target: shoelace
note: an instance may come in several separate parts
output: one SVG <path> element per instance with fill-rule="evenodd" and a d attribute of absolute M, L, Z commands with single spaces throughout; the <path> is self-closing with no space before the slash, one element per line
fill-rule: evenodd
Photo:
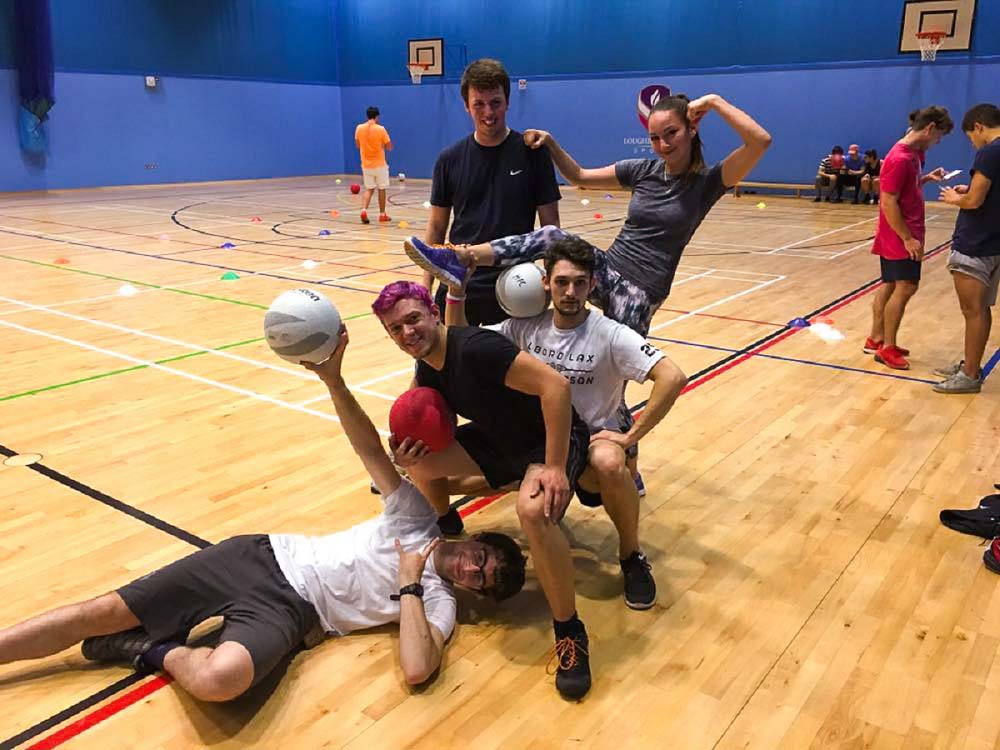
<path fill-rule="evenodd" d="M 628 558 L 621 566 L 624 569 L 639 567 L 644 568 L 647 572 L 651 572 L 651 565 L 645 555 L 640 555 Z"/>
<path fill-rule="evenodd" d="M 550 652 L 546 669 L 546 673 L 550 675 L 555 674 L 556 671 L 563 671 L 571 669 L 577 664 L 577 649 L 585 655 L 589 655 L 589 653 L 583 645 L 572 637 L 566 637 L 558 641 Z M 557 664 L 553 670 L 553 662 Z"/>

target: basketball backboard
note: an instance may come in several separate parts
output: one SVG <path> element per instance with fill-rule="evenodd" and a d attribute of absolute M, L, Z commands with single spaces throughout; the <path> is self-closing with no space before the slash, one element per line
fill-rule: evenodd
<path fill-rule="evenodd" d="M 408 40 L 408 55 L 407 64 L 418 63 L 425 65 L 423 77 L 436 76 L 444 76 L 443 38 L 430 38 L 428 39 L 414 39 Z"/>
<path fill-rule="evenodd" d="M 904 5 L 899 43 L 899 53 L 920 52 L 920 47 L 916 34 L 920 32 L 939 31 L 944 32 L 945 36 L 940 47 L 940 51 L 966 51 L 970 49 L 976 9 L 976 0 L 907 0 Z"/>

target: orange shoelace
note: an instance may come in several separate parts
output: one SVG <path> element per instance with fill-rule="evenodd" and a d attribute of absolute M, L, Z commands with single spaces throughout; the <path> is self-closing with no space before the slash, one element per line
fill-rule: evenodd
<path fill-rule="evenodd" d="M 573 669 L 577 662 L 577 649 L 587 656 L 589 654 L 586 648 L 570 637 L 566 637 L 557 641 L 549 655 L 548 662 L 546 668 L 546 673 L 550 675 L 555 674 L 556 671 Z M 553 662 L 557 665 L 553 668 Z"/>

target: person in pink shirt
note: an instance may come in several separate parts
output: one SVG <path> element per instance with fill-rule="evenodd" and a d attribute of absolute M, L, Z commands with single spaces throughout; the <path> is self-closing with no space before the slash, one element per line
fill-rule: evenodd
<path fill-rule="evenodd" d="M 923 185 L 928 182 L 941 182 L 945 171 L 940 167 L 927 174 L 922 174 L 926 151 L 954 129 L 948 110 L 939 106 L 930 106 L 913 112 L 909 115 L 910 127 L 904 137 L 894 145 L 883 160 L 880 175 L 881 188 L 879 217 L 872 252 L 880 257 L 882 286 L 877 290 L 874 300 L 871 332 L 863 347 L 864 353 L 873 354 L 876 361 L 894 369 L 909 369 L 908 350 L 898 347 L 896 338 L 906 305 L 919 287 L 925 235 Z"/>

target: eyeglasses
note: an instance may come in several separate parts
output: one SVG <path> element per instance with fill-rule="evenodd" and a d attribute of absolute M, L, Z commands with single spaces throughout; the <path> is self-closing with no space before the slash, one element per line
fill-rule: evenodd
<path fill-rule="evenodd" d="M 472 554 L 472 562 L 478 569 L 476 575 L 476 588 L 481 589 L 485 588 L 486 583 L 485 568 L 487 560 L 487 555 L 485 547 L 477 547 Z"/>

